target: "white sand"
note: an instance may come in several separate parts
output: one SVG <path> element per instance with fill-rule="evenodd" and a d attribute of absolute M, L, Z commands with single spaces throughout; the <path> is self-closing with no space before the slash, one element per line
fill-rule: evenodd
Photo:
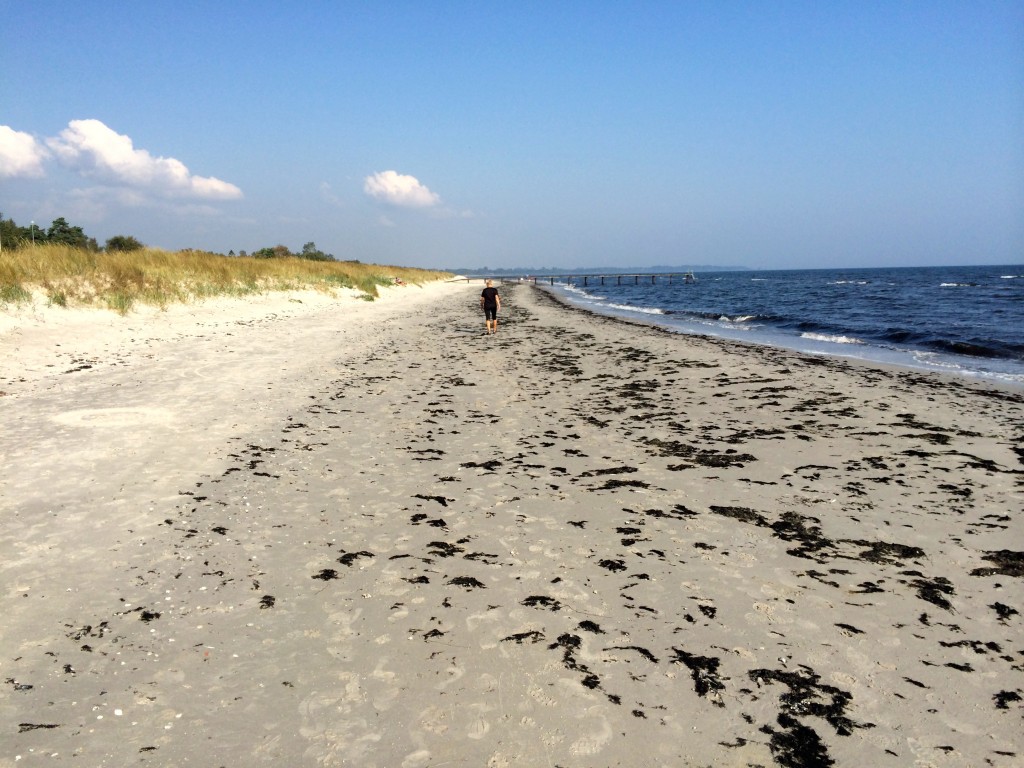
<path fill-rule="evenodd" d="M 1 766 L 38 762 L 90 765 L 502 766 L 521 765 L 1020 766 L 1024 683 L 1021 490 L 1023 400 L 1019 392 L 678 335 L 567 310 L 528 286 L 504 287 L 500 334 L 484 337 L 475 284 L 392 290 L 382 302 L 267 299 L 263 305 L 197 307 L 144 316 L 93 315 L 87 322 L 57 325 L 50 314 L 2 333 L 0 539 Z"/>

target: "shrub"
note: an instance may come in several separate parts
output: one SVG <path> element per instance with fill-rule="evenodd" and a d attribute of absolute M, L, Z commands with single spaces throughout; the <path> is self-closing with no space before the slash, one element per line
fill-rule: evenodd
<path fill-rule="evenodd" d="M 128 252 L 140 250 L 145 247 L 142 243 L 132 236 L 117 235 L 110 238 L 106 241 L 105 250 L 109 252 Z"/>

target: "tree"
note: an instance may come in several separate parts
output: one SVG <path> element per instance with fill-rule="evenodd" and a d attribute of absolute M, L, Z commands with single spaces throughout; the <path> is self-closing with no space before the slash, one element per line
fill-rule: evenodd
<path fill-rule="evenodd" d="M 53 221 L 46 234 L 45 239 L 47 243 L 63 244 L 75 247 L 88 248 L 88 239 L 81 227 L 75 226 L 71 226 L 62 216 Z"/>
<path fill-rule="evenodd" d="M 292 253 L 285 245 L 277 245 L 272 248 L 265 247 L 253 252 L 249 255 L 254 258 L 262 259 L 279 258 L 298 258 L 307 260 L 322 261 L 335 261 L 334 256 L 323 252 L 316 248 L 315 242 L 311 242 L 305 243 L 300 253 Z M 244 250 L 240 255 L 245 255 Z"/>
<path fill-rule="evenodd" d="M 105 250 L 109 252 L 129 252 L 143 249 L 145 245 L 132 236 L 116 235 L 107 240 L 105 246 Z"/>
<path fill-rule="evenodd" d="M 318 249 L 312 240 L 304 245 L 300 254 L 298 254 L 299 258 L 318 261 L 335 261 L 334 256 L 323 252 Z"/>
<path fill-rule="evenodd" d="M 14 249 L 20 245 L 23 238 L 23 233 L 22 228 L 18 227 L 12 219 L 4 220 L 1 212 L 0 214 L 0 249 Z"/>

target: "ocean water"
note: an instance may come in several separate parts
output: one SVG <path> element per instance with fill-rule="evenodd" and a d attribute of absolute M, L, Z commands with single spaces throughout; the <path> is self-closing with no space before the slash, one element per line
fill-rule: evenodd
<path fill-rule="evenodd" d="M 679 332 L 713 336 L 793 349 L 803 352 L 894 364 L 914 369 L 947 372 L 1024 388 L 1024 265 L 1005 266 L 749 271 L 696 273 L 697 283 L 643 279 L 636 285 L 631 278 L 606 277 L 604 285 L 591 277 L 584 286 L 582 277 L 557 281 L 551 289 L 572 303 L 600 313 L 642 319 Z"/>

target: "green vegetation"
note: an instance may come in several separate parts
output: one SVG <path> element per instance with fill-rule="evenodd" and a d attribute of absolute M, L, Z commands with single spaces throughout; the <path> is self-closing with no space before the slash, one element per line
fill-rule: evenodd
<path fill-rule="evenodd" d="M 315 243 L 311 241 L 305 244 L 300 252 L 292 253 L 285 245 L 279 245 L 272 248 L 263 248 L 250 254 L 253 258 L 267 259 L 270 258 L 296 258 L 314 261 L 336 261 L 333 255 L 325 253 L 316 248 Z"/>
<path fill-rule="evenodd" d="M 10 303 L 22 303 L 32 300 L 32 294 L 20 285 L 0 283 L 0 305 L 4 305 Z"/>
<path fill-rule="evenodd" d="M 117 235 L 108 239 L 105 245 L 105 250 L 109 252 L 112 251 L 134 251 L 143 249 L 146 246 L 132 236 Z"/>
<path fill-rule="evenodd" d="M 362 291 L 362 298 L 373 301 L 379 286 L 394 284 L 396 278 L 406 283 L 420 284 L 448 277 L 446 272 L 361 263 L 357 261 L 337 261 L 308 242 L 298 255 L 281 246 L 269 250 L 273 255 L 230 256 L 195 250 L 172 252 L 146 247 L 130 236 L 112 237 L 102 250 L 77 227 L 72 227 L 60 218 L 45 232 L 18 227 L 0 216 L 0 305 L 31 303 L 35 291 L 45 295 L 50 306 L 100 306 L 125 314 L 137 305 L 164 306 L 214 297 L 238 297 L 274 291 L 311 289 L 329 292 L 342 287 Z"/>

